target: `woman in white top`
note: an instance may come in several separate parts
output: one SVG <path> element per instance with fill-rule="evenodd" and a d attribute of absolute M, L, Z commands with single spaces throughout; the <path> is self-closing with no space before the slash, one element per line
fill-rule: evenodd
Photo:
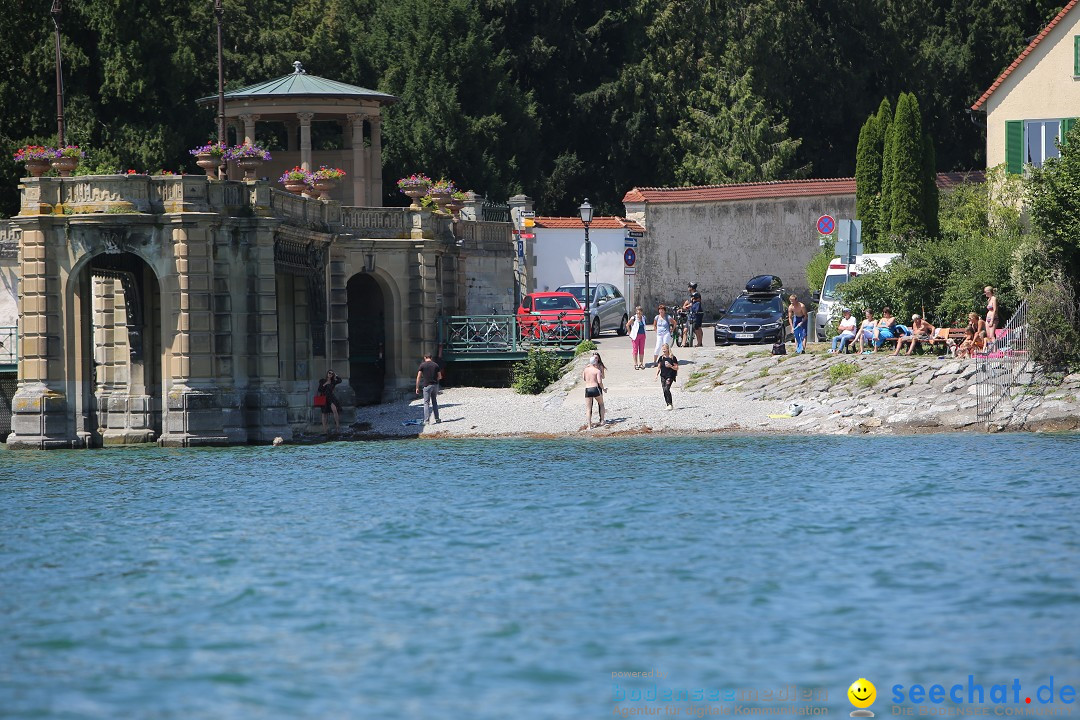
<path fill-rule="evenodd" d="M 849 342 L 855 338 L 857 323 L 855 319 L 852 315 L 850 309 L 844 308 L 843 315 L 838 325 L 839 334 L 832 339 L 832 346 L 829 353 L 845 352 Z"/>
<path fill-rule="evenodd" d="M 646 321 L 641 306 L 636 306 L 634 315 L 628 320 L 626 328 L 629 336 L 632 342 L 632 350 L 634 365 L 635 369 L 644 369 L 645 363 Z"/>
<path fill-rule="evenodd" d="M 666 312 L 666 305 L 660 304 L 658 308 L 658 314 L 654 320 L 654 326 L 656 337 L 653 365 L 655 367 L 659 357 L 665 344 L 669 346 L 673 344 L 672 331 L 672 323 Z"/>

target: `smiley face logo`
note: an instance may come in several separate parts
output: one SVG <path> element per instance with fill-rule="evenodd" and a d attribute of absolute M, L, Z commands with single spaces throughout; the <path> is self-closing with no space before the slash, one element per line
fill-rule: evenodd
<path fill-rule="evenodd" d="M 855 707 L 860 709 L 851 713 L 852 716 L 869 717 L 873 717 L 873 713 L 864 709 L 875 703 L 876 695 L 876 688 L 872 683 L 864 678 L 860 678 L 851 685 L 848 690 L 848 696 L 849 700 Z"/>

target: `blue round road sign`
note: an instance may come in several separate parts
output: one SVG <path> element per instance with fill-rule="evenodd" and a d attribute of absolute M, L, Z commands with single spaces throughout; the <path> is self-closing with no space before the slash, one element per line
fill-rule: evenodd
<path fill-rule="evenodd" d="M 636 260 L 636 251 L 632 248 L 626 248 L 624 252 L 624 262 L 627 267 L 634 267 Z"/>
<path fill-rule="evenodd" d="M 827 235 L 831 235 L 835 228 L 835 222 L 833 217 L 829 215 L 822 215 L 817 222 L 817 229 L 820 234 Z"/>

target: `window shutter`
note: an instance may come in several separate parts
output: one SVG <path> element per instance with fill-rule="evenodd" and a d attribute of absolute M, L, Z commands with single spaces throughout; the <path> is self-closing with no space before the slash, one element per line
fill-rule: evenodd
<path fill-rule="evenodd" d="M 1006 121 L 1006 136 L 1005 151 L 1006 173 L 1011 174 L 1021 174 L 1023 170 L 1024 159 L 1023 146 L 1023 121 Z"/>
<path fill-rule="evenodd" d="M 1080 35 L 1074 36 L 1074 76 L 1080 76 Z"/>
<path fill-rule="evenodd" d="M 1075 127 L 1078 118 L 1065 118 L 1062 122 L 1062 128 L 1061 143 L 1063 146 L 1067 144 L 1067 137 L 1070 131 Z"/>

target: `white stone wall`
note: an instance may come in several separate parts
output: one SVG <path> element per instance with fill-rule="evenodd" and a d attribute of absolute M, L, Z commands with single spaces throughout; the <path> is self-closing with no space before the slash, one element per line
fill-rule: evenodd
<path fill-rule="evenodd" d="M 580 253 L 584 240 L 584 229 L 538 228 L 534 229 L 536 234 L 535 257 L 535 290 L 542 291 L 547 287 L 552 291 L 563 284 L 584 283 L 584 276 L 581 266 Z M 606 282 L 624 289 L 624 241 L 628 231 L 623 229 L 594 229 L 590 228 L 593 262 L 589 283 Z"/>
<path fill-rule="evenodd" d="M 987 168 L 1005 163 L 1006 120 L 1041 120 L 1080 117 L 1080 77 L 1074 76 L 1074 36 L 1080 35 L 1080 6 L 1070 11 L 1003 82 L 986 101 L 987 119 Z"/>
<path fill-rule="evenodd" d="M 843 194 L 791 198 L 689 203 L 639 203 L 626 205 L 627 218 L 637 220 L 646 226 L 646 237 L 640 242 L 637 302 L 653 312 L 658 304 L 684 300 L 688 281 L 697 282 L 703 297 L 706 321 L 711 321 L 715 312 L 726 307 L 744 288 L 747 280 L 756 275 L 769 274 L 781 276 L 786 288 L 806 300 L 811 299 L 805 277 L 806 265 L 819 248 L 819 236 L 814 225 L 823 213 L 838 218 L 854 218 L 855 194 Z"/>

